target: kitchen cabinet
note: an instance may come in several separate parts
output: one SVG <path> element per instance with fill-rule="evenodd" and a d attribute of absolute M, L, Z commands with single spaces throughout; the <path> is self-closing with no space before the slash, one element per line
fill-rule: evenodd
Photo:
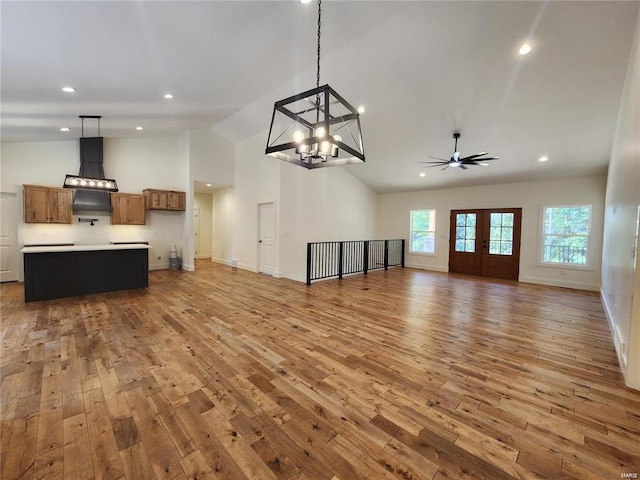
<path fill-rule="evenodd" d="M 111 218 L 111 224 L 116 225 L 144 225 L 146 222 L 145 195 L 120 193 L 111 193 L 111 200 L 112 209 Z"/>
<path fill-rule="evenodd" d="M 150 189 L 146 189 L 143 191 L 146 199 L 146 209 L 151 210 L 186 211 L 186 194 L 185 192 Z"/>
<path fill-rule="evenodd" d="M 72 191 L 67 189 L 42 186 L 24 185 L 24 219 L 25 223 L 47 223 L 72 224 L 72 204 L 73 200 Z"/>

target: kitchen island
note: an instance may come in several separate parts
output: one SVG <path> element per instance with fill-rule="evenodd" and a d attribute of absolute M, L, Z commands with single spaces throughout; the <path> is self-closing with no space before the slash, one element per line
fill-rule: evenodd
<path fill-rule="evenodd" d="M 141 243 L 128 244 L 82 245 L 47 246 L 23 247 L 24 258 L 25 302 L 128 289 L 143 288 L 148 287 L 148 253 L 149 245 Z"/>

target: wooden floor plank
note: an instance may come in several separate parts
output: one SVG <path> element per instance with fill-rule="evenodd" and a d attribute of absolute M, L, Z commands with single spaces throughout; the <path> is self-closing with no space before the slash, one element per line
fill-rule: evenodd
<path fill-rule="evenodd" d="M 640 472 L 640 392 L 625 388 L 609 328 L 597 293 L 400 268 L 311 285 L 263 276 L 204 261 L 196 261 L 196 272 L 153 271 L 148 288 L 24 304 L 22 284 L 0 284 L 0 441 L 1 478 L 148 480 L 186 480 L 190 478 L 233 480 L 276 479 L 321 480 L 385 479 L 470 480 L 522 479 L 555 480 L 609 479 Z"/>

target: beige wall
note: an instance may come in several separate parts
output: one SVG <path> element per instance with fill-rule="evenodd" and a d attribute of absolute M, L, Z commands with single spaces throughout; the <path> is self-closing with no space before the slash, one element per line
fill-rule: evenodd
<path fill-rule="evenodd" d="M 195 229 L 197 232 L 196 258 L 211 258 L 212 254 L 212 242 L 213 220 L 213 198 L 212 194 L 195 192 L 194 197 L 194 209 L 198 209 L 199 221 Z"/>
<path fill-rule="evenodd" d="M 622 99 L 609 167 L 607 186 L 601 294 L 622 368 L 628 386 L 640 390 L 640 269 L 638 232 L 640 221 L 640 20 L 639 16 Z"/>

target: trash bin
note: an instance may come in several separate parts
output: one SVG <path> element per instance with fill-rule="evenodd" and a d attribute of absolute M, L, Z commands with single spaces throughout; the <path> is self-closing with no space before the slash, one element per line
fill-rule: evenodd
<path fill-rule="evenodd" d="M 169 266 L 170 270 L 179 270 L 181 265 L 181 257 L 174 257 L 169 259 Z"/>

